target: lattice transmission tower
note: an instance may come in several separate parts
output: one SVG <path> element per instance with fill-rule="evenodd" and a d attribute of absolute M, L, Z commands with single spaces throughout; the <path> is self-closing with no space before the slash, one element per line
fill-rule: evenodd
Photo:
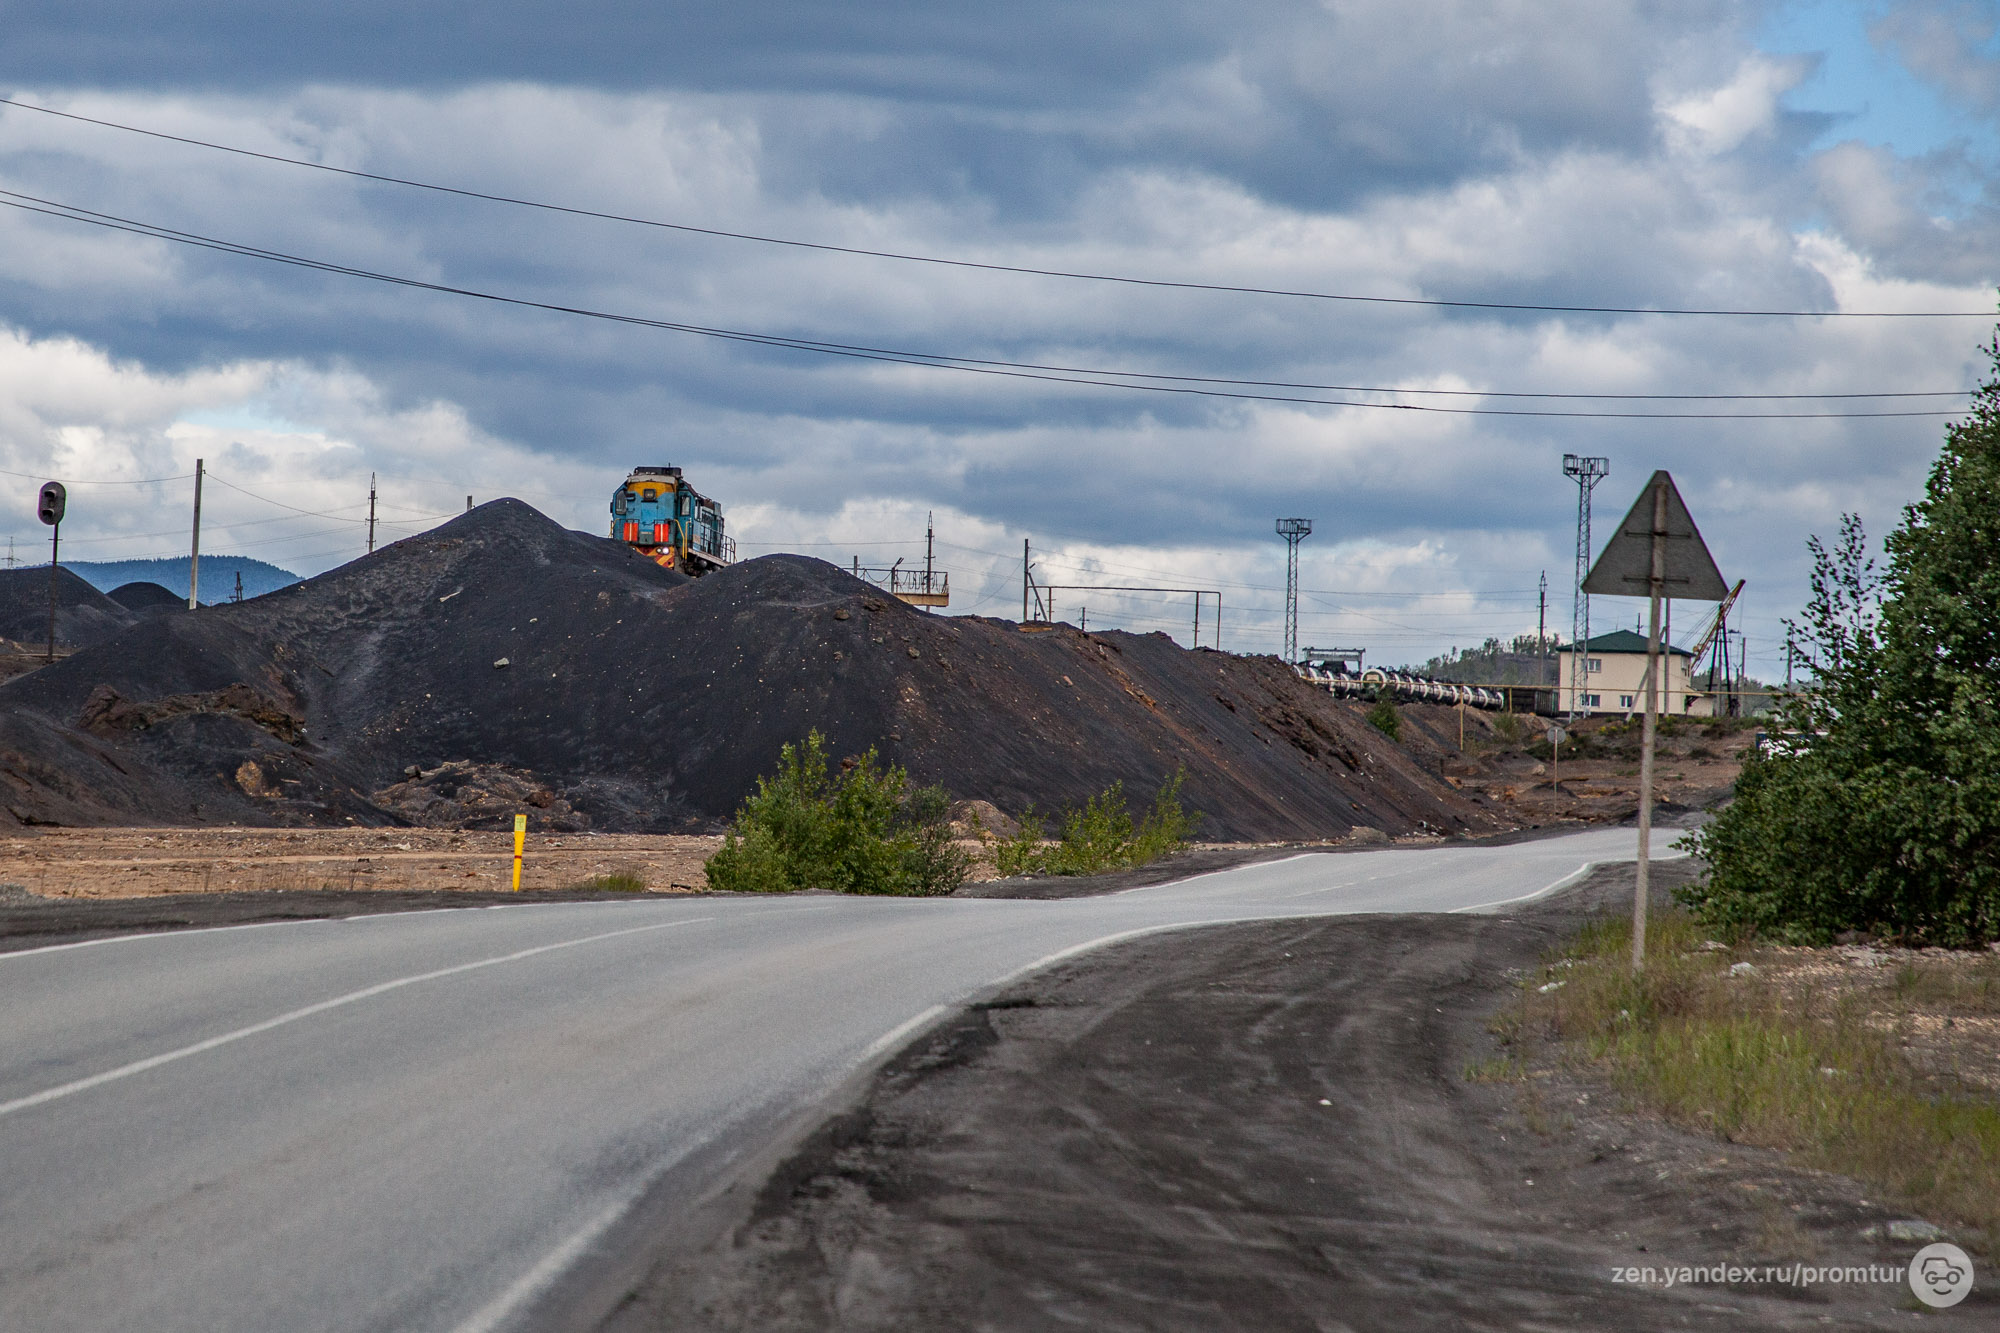
<path fill-rule="evenodd" d="M 1564 473 L 1576 481 L 1579 492 L 1573 602 L 1572 651 L 1572 677 L 1568 712 L 1572 718 L 1578 714 L 1587 683 L 1587 643 L 1590 634 L 1589 599 L 1581 588 L 1589 572 L 1592 553 L 1591 522 L 1593 489 L 1609 472 L 1609 458 L 1566 454 L 1563 460 Z"/>
<path fill-rule="evenodd" d="M 1288 666 L 1297 664 L 1298 635 L 1297 630 L 1298 608 L 1298 548 L 1301 541 L 1313 531 L 1312 520 L 1304 518 L 1281 518 L 1276 521 L 1276 531 L 1287 543 L 1287 578 L 1284 638 L 1284 659 Z"/>

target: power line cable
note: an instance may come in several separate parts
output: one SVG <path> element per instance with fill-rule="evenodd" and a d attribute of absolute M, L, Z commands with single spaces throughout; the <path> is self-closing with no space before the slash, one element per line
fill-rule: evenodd
<path fill-rule="evenodd" d="M 1921 318 L 1990 318 L 1990 311 L 1838 311 L 1591 306 L 1379 296 L 1150 278 L 996 263 L 810 241 L 652 219 L 462 188 L 347 168 L 158 131 L 0 97 L 0 105 L 209 150 L 351 178 L 561 214 L 677 232 L 805 250 L 965 269 L 1155 288 L 1397 306 L 1527 312 L 1728 317 Z"/>
<path fill-rule="evenodd" d="M 817 354 L 1009 378 L 1216 399 L 1328 406 L 1449 415 L 1639 420 L 1752 420 L 1853 419 L 1954 416 L 1947 410 L 1905 410 L 1857 412 L 1727 412 L 1693 413 L 1621 412 L 1437 406 L 1432 404 L 1384 403 L 1242 392 L 1183 384 L 1144 383 L 1098 377 L 1133 374 L 1077 368 L 1073 373 L 1054 373 L 1020 363 L 840 343 L 677 322 L 508 296 L 337 264 L 169 228 L 0 189 L 0 206 L 234 255 L 404 287 L 640 327 Z"/>
<path fill-rule="evenodd" d="M 313 511 L 297 507 L 248 490 L 229 481 L 211 471 L 207 475 L 208 479 L 248 497 L 301 515 L 357 524 L 366 524 L 367 519 L 342 517 L 337 511 Z M 354 506 L 342 506 L 349 509 Z"/>
<path fill-rule="evenodd" d="M 194 474 L 182 474 L 164 477 L 130 480 L 76 480 L 57 477 L 51 473 L 25 473 L 0 469 L 0 475 L 15 477 L 32 480 L 56 480 L 67 486 L 90 485 L 104 486 L 145 485 L 192 479 Z"/>
<path fill-rule="evenodd" d="M 1474 590 L 1452 592 L 1418 593 L 1340 589 L 1314 589 L 1302 588 L 1300 592 L 1326 595 L 1395 598 L 1403 599 L 1457 597 L 1498 598 L 1517 596 L 1527 600 L 1540 594 L 1537 588 Z M 1073 557 L 1045 551 L 1037 555 L 1037 565 L 1045 562 L 1067 568 L 1079 574 L 1089 574 L 1114 571 L 1164 578 L 1188 577 L 1181 573 L 1087 557 Z M 1206 582 L 1219 588 L 1282 594 L 1281 587 L 1209 577 Z M 1018 564 L 1020 557 L 1018 553 L 1001 553 L 941 540 L 936 545 L 955 550 L 984 555 Z M 1080 559 L 1093 559 L 1101 568 L 1087 568 L 1079 563 Z"/>

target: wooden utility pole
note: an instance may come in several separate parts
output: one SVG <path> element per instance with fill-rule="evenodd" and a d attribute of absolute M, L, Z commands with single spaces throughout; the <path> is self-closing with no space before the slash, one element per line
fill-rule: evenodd
<path fill-rule="evenodd" d="M 190 589 L 188 597 L 188 608 L 191 612 L 198 607 L 198 572 L 202 493 L 205 470 L 204 460 L 197 458 L 193 506 L 190 570 Z"/>
<path fill-rule="evenodd" d="M 376 513 L 377 490 L 376 485 L 376 474 L 371 472 L 369 496 L 369 509 L 367 523 L 367 552 L 371 555 L 375 547 Z"/>
<path fill-rule="evenodd" d="M 1632 958 L 1635 972 L 1643 967 L 1649 893 L 1653 785 L 1660 668 L 1661 619 L 1666 570 L 1667 524 L 1667 486 L 1663 472 L 1650 483 L 1652 493 L 1650 545 L 1648 659 L 1640 775 L 1636 885 L 1633 912 Z"/>

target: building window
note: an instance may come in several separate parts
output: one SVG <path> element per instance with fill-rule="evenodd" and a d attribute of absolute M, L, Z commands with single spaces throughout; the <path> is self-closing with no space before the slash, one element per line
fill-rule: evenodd
<path fill-rule="evenodd" d="M 1597 694 L 1584 694 L 1582 697 L 1583 705 L 1588 708 L 1594 708 L 1600 706 L 1600 696 Z"/>
<path fill-rule="evenodd" d="M 1620 706 L 1624 708 L 1631 708 L 1634 703 L 1634 695 L 1625 694 L 1620 696 Z"/>
<path fill-rule="evenodd" d="M 1587 674 L 1592 673 L 1602 673 L 1603 669 L 1601 658 L 1587 658 L 1585 670 Z"/>

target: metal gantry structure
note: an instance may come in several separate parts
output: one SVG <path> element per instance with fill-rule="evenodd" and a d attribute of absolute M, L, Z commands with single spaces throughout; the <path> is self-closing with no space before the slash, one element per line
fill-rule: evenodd
<path fill-rule="evenodd" d="M 1582 588 L 1589 571 L 1592 553 L 1591 521 L 1593 489 L 1609 472 L 1609 458 L 1566 454 L 1563 460 L 1564 473 L 1576 481 L 1579 495 L 1575 563 L 1572 638 L 1572 674 L 1568 712 L 1573 717 L 1579 713 L 1587 680 L 1589 625 L 1589 598 Z"/>
<path fill-rule="evenodd" d="M 1284 639 L 1284 660 L 1289 666 L 1298 662 L 1297 606 L 1298 602 L 1298 548 L 1301 541 L 1313 531 L 1312 519 L 1300 518 L 1281 518 L 1276 521 L 1276 533 L 1287 542 L 1287 576 Z"/>

